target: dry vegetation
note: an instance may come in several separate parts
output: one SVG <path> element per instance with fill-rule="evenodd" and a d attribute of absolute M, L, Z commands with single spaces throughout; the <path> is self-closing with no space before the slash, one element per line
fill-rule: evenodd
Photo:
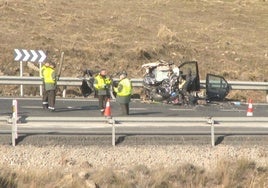
<path fill-rule="evenodd" d="M 31 172 L 15 171 L 1 169 L 0 176 L 0 187 L 14 188 L 18 187 L 22 188 L 35 187 L 92 187 L 115 187 L 113 188 L 126 187 L 153 187 L 157 188 L 188 187 L 250 187 L 267 187 L 268 181 L 268 171 L 267 167 L 257 167 L 255 163 L 244 159 L 241 159 L 233 162 L 222 161 L 216 168 L 215 172 L 209 172 L 202 168 L 187 164 L 171 169 L 149 169 L 145 166 L 141 165 L 136 166 L 130 169 L 119 170 L 111 169 L 104 169 L 96 171 L 88 169 L 88 170 L 81 171 L 81 169 L 77 171 L 66 172 L 59 170 L 48 172 L 37 170 L 32 170 Z"/>
<path fill-rule="evenodd" d="M 0 0 L 0 66 L 0 75 L 19 75 L 19 65 L 14 61 L 13 52 L 14 48 L 33 49 L 41 49 L 46 51 L 49 58 L 59 60 L 61 50 L 65 52 L 65 64 L 62 76 L 71 77 L 81 76 L 81 71 L 87 68 L 98 70 L 102 67 L 109 69 L 111 73 L 123 69 L 127 70 L 131 77 L 138 78 L 142 76 L 141 68 L 142 64 L 160 59 L 171 61 L 178 64 L 186 60 L 198 60 L 200 69 L 201 79 L 205 79 L 205 74 L 208 72 L 225 76 L 228 80 L 255 81 L 262 81 L 267 80 L 268 38 L 267 34 L 268 20 L 268 2 L 264 0 L 230 0 L 226 1 L 218 0 L 183 0 L 179 1 L 169 0 L 126 1 L 122 0 L 97 0 L 91 1 L 75 0 L 37 0 L 33 1 L 21 0 Z M 248 98 L 246 93 L 235 93 L 233 98 Z M 27 75 L 37 76 L 39 72 L 26 68 Z M 265 100 L 263 94 L 261 100 Z M 256 92 L 250 95 L 257 95 Z"/>

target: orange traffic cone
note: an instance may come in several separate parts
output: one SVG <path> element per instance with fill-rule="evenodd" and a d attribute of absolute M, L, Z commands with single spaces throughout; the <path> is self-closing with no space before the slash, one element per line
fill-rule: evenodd
<path fill-rule="evenodd" d="M 252 99 L 249 99 L 247 112 L 247 116 L 253 116 L 253 110 Z"/>
<path fill-rule="evenodd" d="M 111 110 L 110 103 L 110 99 L 107 99 L 106 106 L 104 112 L 104 116 L 109 117 L 111 117 Z"/>

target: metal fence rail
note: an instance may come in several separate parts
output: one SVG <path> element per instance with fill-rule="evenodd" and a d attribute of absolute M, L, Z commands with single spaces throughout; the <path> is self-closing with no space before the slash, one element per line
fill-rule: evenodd
<path fill-rule="evenodd" d="M 0 76 L 0 84 L 3 85 L 38 85 L 42 84 L 41 79 L 38 77 L 29 77 L 9 76 Z M 268 90 L 268 82 L 260 82 L 240 81 L 228 81 L 228 82 L 231 86 L 233 90 L 261 90 L 265 91 Z M 58 85 L 63 86 L 80 86 L 81 84 L 82 78 L 61 77 L 57 83 Z M 141 87 L 142 85 L 142 78 L 132 78 L 131 80 L 132 82 L 134 87 Z M 205 86 L 205 80 L 201 80 L 200 82 L 202 87 L 204 88 Z"/>
<path fill-rule="evenodd" d="M 0 76 L 0 85 L 35 85 L 37 86 L 42 84 L 40 77 L 27 77 L 9 76 Z M 82 79 L 84 78 L 74 78 L 66 77 L 62 77 L 57 81 L 57 85 L 64 86 L 80 86 L 82 83 Z M 132 79 L 133 86 L 137 87 L 141 87 L 142 85 L 142 79 L 136 78 Z M 119 79 L 113 79 L 116 81 Z"/>
<path fill-rule="evenodd" d="M 9 76 L 0 76 L 0 85 L 35 85 L 37 86 L 42 84 L 41 79 L 38 77 L 29 77 Z M 260 82 L 240 81 L 228 81 L 233 91 L 234 90 L 253 90 L 266 91 L 267 97 L 268 95 L 268 82 Z M 79 78 L 61 77 L 57 83 L 57 85 L 62 86 L 64 85 L 65 91 L 67 86 L 80 86 L 83 78 Z M 132 78 L 131 80 L 134 87 L 141 87 L 142 85 L 142 79 L 140 78 Z M 201 80 L 200 82 L 201 84 L 201 88 L 205 88 L 205 80 Z M 117 79 L 114 80 L 117 81 Z"/>

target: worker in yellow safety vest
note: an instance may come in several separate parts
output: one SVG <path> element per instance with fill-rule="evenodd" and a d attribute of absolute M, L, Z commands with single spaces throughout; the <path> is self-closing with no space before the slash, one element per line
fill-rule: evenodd
<path fill-rule="evenodd" d="M 47 109 L 48 107 L 48 97 L 47 93 L 45 89 L 44 77 L 44 73 L 45 69 L 47 69 L 49 66 L 49 62 L 47 62 L 49 61 L 45 62 L 42 66 L 40 70 L 40 77 L 42 81 L 42 103 L 43 109 Z"/>
<path fill-rule="evenodd" d="M 51 62 L 49 66 L 44 71 L 44 78 L 45 90 L 48 97 L 48 109 L 51 111 L 55 111 L 55 107 L 56 93 L 56 86 L 57 76 L 55 70 L 56 64 L 53 62 Z"/>
<path fill-rule="evenodd" d="M 125 115 L 129 115 L 129 105 L 131 100 L 132 88 L 132 84 L 130 79 L 128 78 L 127 77 L 127 72 L 123 71 L 120 75 L 120 80 L 117 87 L 114 87 L 114 90 L 116 94 L 116 100 L 120 105 L 122 111 L 122 115 L 125 116 Z"/>
<path fill-rule="evenodd" d="M 99 104 L 99 108 L 102 114 L 103 114 L 105 109 L 107 100 L 110 98 L 110 92 L 111 80 L 107 75 L 107 71 L 104 69 L 102 69 L 99 74 L 97 74 L 94 78 L 94 83 L 93 83 L 96 94 L 98 98 Z"/>

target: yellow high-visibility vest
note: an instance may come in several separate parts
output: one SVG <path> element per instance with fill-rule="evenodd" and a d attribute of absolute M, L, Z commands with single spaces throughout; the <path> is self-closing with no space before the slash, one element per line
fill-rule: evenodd
<path fill-rule="evenodd" d="M 49 83 L 54 84 L 56 81 L 56 79 L 54 75 L 55 71 L 53 68 L 49 67 L 48 67 L 43 71 L 44 81 L 45 83 Z"/>
<path fill-rule="evenodd" d="M 121 80 L 120 81 L 117 88 L 115 88 L 115 92 L 116 92 L 118 96 L 127 96 L 131 95 L 132 91 L 132 84 L 130 80 L 127 78 L 125 78 Z M 117 89 L 120 88 L 120 90 Z"/>
<path fill-rule="evenodd" d="M 44 76 L 44 72 L 47 67 L 48 69 L 48 66 L 44 65 L 41 67 L 40 74 L 40 76 L 43 80 Z"/>
<path fill-rule="evenodd" d="M 94 88 L 98 90 L 102 90 L 106 88 L 104 87 L 107 86 L 111 84 L 111 80 L 109 78 L 105 78 L 103 77 L 99 74 L 95 77 Z"/>

